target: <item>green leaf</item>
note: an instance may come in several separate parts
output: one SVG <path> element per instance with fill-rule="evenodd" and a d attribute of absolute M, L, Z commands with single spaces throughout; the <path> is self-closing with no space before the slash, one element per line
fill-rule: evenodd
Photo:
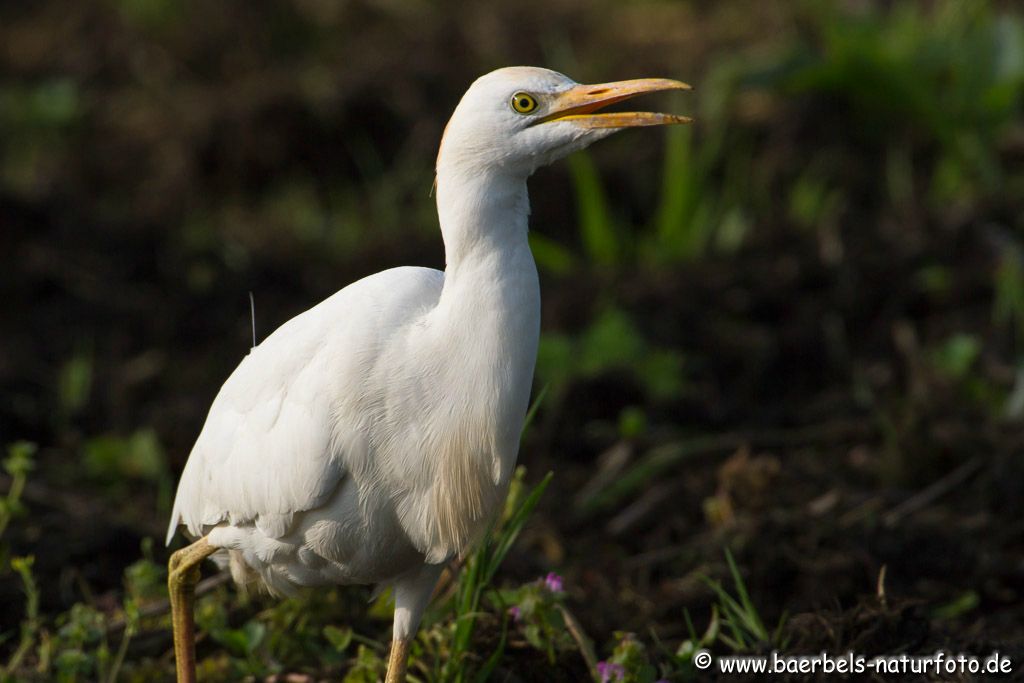
<path fill-rule="evenodd" d="M 65 363 L 61 369 L 57 380 L 59 405 L 64 416 L 72 416 L 79 412 L 86 404 L 91 393 L 93 368 L 92 354 L 80 353 L 74 356 Z"/>
<path fill-rule="evenodd" d="M 698 218 L 698 208 L 702 191 L 702 183 L 699 166 L 696 162 L 693 146 L 693 129 L 688 126 L 674 126 L 666 131 L 666 140 L 662 192 L 657 215 L 658 244 L 662 251 L 661 258 L 667 255 L 686 260 L 690 260 L 702 254 L 707 244 L 706 224 Z"/>
<path fill-rule="evenodd" d="M 585 376 L 596 376 L 609 369 L 628 366 L 644 356 L 646 349 L 646 343 L 626 314 L 617 309 L 608 309 L 599 315 L 587 330 L 580 342 L 578 365 Z"/>
<path fill-rule="evenodd" d="M 947 620 L 955 619 L 965 615 L 975 610 L 980 605 L 980 598 L 977 592 L 973 590 L 967 590 L 951 601 L 935 608 L 932 613 L 936 619 Z"/>
<path fill-rule="evenodd" d="M 577 202 L 577 208 L 581 235 L 585 251 L 593 263 L 602 266 L 611 266 L 619 264 L 623 259 L 623 246 L 613 223 L 604 192 L 601 186 L 597 171 L 590 157 L 583 151 L 567 158 Z"/>
<path fill-rule="evenodd" d="M 126 437 L 114 434 L 106 434 L 89 439 L 84 446 L 84 460 L 87 470 L 91 476 L 102 479 L 114 480 L 129 478 L 158 481 L 167 477 L 168 468 L 164 451 L 154 430 L 148 428 L 139 430 Z"/>
<path fill-rule="evenodd" d="M 933 361 L 939 370 L 953 379 L 963 379 L 968 373 L 980 355 L 981 349 L 981 344 L 977 338 L 971 335 L 963 334 L 958 334 L 951 337 L 932 354 Z"/>
<path fill-rule="evenodd" d="M 529 233 L 529 242 L 532 253 L 539 269 L 555 275 L 567 275 L 579 269 L 579 261 L 572 251 L 544 235 L 535 231 Z"/>
<path fill-rule="evenodd" d="M 350 627 L 340 628 L 330 625 L 326 625 L 323 630 L 323 635 L 328 641 L 337 651 L 344 652 L 348 648 L 352 641 L 353 632 Z"/>

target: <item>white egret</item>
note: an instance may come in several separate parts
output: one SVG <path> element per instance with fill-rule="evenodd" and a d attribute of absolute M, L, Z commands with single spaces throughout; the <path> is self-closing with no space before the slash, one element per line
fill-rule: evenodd
<path fill-rule="evenodd" d="M 377 583 L 394 587 L 395 613 L 387 682 L 404 680 L 408 647 L 445 562 L 463 553 L 480 536 L 504 496 L 515 462 L 535 365 L 540 315 L 538 276 L 527 238 L 527 178 L 538 168 L 624 128 L 689 122 L 687 117 L 647 112 L 595 113 L 607 105 L 645 93 L 690 87 L 672 79 L 644 79 L 583 86 L 558 73 L 540 68 L 516 67 L 499 69 L 476 80 L 458 104 L 443 136 L 436 164 L 436 199 L 446 258 L 446 271 L 412 267 L 394 268 L 360 280 L 281 326 L 248 354 L 218 392 L 181 477 L 166 539 L 169 544 L 180 524 L 196 542 L 171 555 L 169 577 L 178 681 L 195 681 L 193 602 L 200 561 L 209 556 L 229 567 L 236 582 L 261 584 L 275 594 L 288 594 L 302 586 Z"/>

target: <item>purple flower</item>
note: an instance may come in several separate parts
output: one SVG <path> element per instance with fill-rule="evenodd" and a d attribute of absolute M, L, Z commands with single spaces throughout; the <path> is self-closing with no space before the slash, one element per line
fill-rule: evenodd
<path fill-rule="evenodd" d="M 622 664 L 599 661 L 596 666 L 597 672 L 600 677 L 600 683 L 614 683 L 625 680 L 625 670 Z"/>
<path fill-rule="evenodd" d="M 519 606 L 513 606 L 508 609 L 508 612 L 517 623 L 521 621 L 521 611 Z"/>
<path fill-rule="evenodd" d="M 544 580 L 545 587 L 552 593 L 559 593 L 563 591 L 563 578 L 554 572 L 549 572 Z"/>

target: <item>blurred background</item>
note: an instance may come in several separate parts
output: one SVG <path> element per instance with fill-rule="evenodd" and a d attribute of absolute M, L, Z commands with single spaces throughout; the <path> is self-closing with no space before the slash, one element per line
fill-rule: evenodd
<path fill-rule="evenodd" d="M 907 653 L 1000 650 L 1024 662 L 1024 10 L 1012 1 L 807 1 L 537 0 L 430 3 L 423 0 L 101 0 L 32 2 L 9 0 L 0 5 L 0 441 L 7 454 L 0 484 L 0 674 L 4 680 L 170 680 L 173 670 L 162 585 L 163 537 L 175 483 L 217 389 L 251 346 L 250 291 L 257 338 L 364 274 L 399 265 L 444 266 L 431 189 L 435 152 L 446 119 L 473 78 L 513 63 L 548 66 L 585 83 L 658 75 L 691 82 L 693 93 L 646 101 L 645 107 L 692 114 L 694 127 L 624 133 L 537 174 L 531 182 L 531 241 L 541 274 L 544 310 L 535 395 L 547 388 L 523 445 L 524 488 L 555 475 L 479 607 L 475 630 L 457 651 L 450 608 L 430 617 L 412 669 L 421 680 L 457 680 L 489 671 L 499 680 L 607 680 L 688 680 L 692 650 Z M 241 596 L 213 581 L 199 609 L 206 679 L 374 680 L 389 627 L 359 589 L 321 593 L 312 604 Z M 534 580 L 550 571 L 563 577 L 558 590 Z"/>

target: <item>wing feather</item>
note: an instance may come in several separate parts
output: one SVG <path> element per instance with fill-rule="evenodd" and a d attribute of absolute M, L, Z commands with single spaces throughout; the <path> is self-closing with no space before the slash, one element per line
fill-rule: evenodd
<path fill-rule="evenodd" d="M 426 268 L 397 268 L 362 279 L 281 326 L 246 356 L 222 387 L 212 405 L 203 428 L 190 455 L 180 481 L 167 536 L 168 544 L 180 523 L 194 536 L 202 535 L 210 527 L 226 521 L 232 525 L 253 524 L 270 538 L 280 538 L 291 529 L 294 514 L 324 505 L 351 467 L 352 452 L 362 449 L 368 437 L 363 417 L 354 409 L 363 403 L 351 396 L 368 390 L 363 384 L 368 370 L 389 338 L 417 319 L 438 302 L 444 274 Z"/>

